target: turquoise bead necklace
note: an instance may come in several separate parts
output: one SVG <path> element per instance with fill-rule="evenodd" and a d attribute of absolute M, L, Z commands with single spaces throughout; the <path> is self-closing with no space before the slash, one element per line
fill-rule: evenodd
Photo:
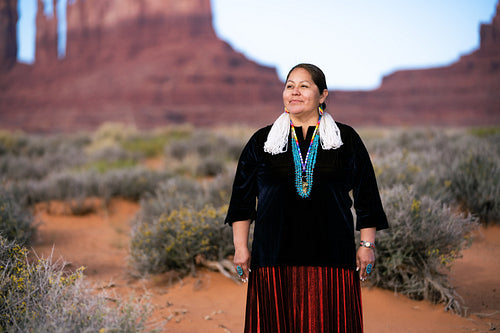
<path fill-rule="evenodd" d="M 302 158 L 300 147 L 294 126 L 292 120 L 290 119 L 291 130 L 292 134 L 291 138 L 293 155 L 295 168 L 295 185 L 298 195 L 304 198 L 309 197 L 313 186 L 313 176 L 319 140 L 318 130 L 323 113 L 321 106 L 319 109 L 319 118 L 314 131 L 305 159 Z"/>

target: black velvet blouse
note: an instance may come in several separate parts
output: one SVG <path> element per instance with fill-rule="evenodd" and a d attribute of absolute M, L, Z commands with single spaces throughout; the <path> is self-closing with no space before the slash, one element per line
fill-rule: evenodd
<path fill-rule="evenodd" d="M 245 147 L 240 157 L 236 173 L 229 207 L 225 222 L 231 225 L 234 221 L 255 220 L 251 259 L 251 268 L 282 265 L 297 266 L 324 266 L 348 268 L 356 268 L 356 247 L 354 235 L 354 222 L 351 210 L 352 200 L 348 193 L 352 190 L 356 215 L 356 229 L 375 227 L 379 230 L 388 228 L 388 222 L 382 206 L 373 168 L 367 151 L 359 135 L 349 126 L 337 122 L 341 135 L 343 145 L 337 149 L 323 150 L 319 144 L 313 179 L 313 185 L 310 196 L 304 199 L 298 195 L 295 186 L 295 172 L 290 137 L 287 152 L 275 155 L 264 152 L 263 145 L 272 126 L 260 129 L 251 138 Z M 300 127 L 295 128 L 303 156 L 305 156 L 315 128 L 309 127 L 305 141 Z"/>

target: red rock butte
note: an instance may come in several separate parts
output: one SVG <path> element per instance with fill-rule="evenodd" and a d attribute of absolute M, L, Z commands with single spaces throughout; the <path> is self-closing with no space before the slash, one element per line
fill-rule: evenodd
<path fill-rule="evenodd" d="M 37 17 L 36 64 L 27 65 L 16 62 L 16 44 L 17 0 L 0 0 L 0 128 L 40 133 L 69 132 L 94 129 L 104 122 L 121 122 L 144 129 L 160 126 L 190 123 L 196 126 L 235 125 L 263 126 L 272 122 L 282 110 L 281 92 L 283 87 L 274 69 L 253 63 L 217 37 L 213 29 L 210 0 L 142 0 L 78 0 L 67 8 L 67 53 L 64 59 L 57 59 L 57 20 L 44 17 L 41 0 Z M 414 125 L 463 126 L 500 125 L 500 3 L 491 23 L 480 25 L 480 47 L 447 67 L 398 71 L 384 78 L 380 87 L 370 91 L 332 91 L 329 106 L 337 120 L 357 126 L 410 126 Z"/>

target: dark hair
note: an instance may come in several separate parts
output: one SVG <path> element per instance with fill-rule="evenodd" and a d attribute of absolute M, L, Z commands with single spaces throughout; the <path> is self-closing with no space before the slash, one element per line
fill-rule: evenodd
<path fill-rule="evenodd" d="M 291 69 L 287 75 L 286 80 L 287 82 L 290 75 L 295 69 L 300 68 L 305 69 L 310 74 L 313 81 L 319 89 L 319 93 L 322 94 L 325 89 L 327 89 L 326 80 L 325 76 L 321 69 L 318 67 L 312 64 L 305 63 L 301 63 L 296 65 Z M 326 102 L 323 102 L 320 106 L 324 109 L 322 110 L 326 109 Z"/>

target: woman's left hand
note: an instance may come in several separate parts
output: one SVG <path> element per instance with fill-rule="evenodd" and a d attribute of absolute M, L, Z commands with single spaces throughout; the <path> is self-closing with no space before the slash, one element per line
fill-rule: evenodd
<path fill-rule="evenodd" d="M 374 250 L 371 248 L 363 247 L 359 247 L 356 258 L 357 264 L 357 269 L 359 272 L 360 278 L 363 282 L 368 276 L 368 274 L 366 269 L 369 263 L 370 264 L 371 264 L 373 270 L 373 267 L 375 259 Z"/>

